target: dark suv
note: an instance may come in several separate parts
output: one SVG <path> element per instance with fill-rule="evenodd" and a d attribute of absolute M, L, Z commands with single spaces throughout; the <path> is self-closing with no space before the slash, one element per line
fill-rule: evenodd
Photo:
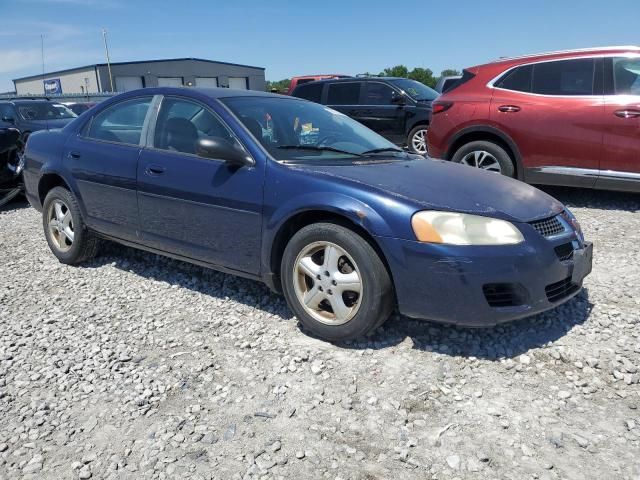
<path fill-rule="evenodd" d="M 74 112 L 62 104 L 50 101 L 46 99 L 20 99 L 0 100 L 0 128 L 5 127 L 10 127 L 17 128 L 21 133 L 21 138 L 24 143 L 31 132 L 63 127 L 77 116 Z"/>
<path fill-rule="evenodd" d="M 431 118 L 431 102 L 439 96 L 436 91 L 417 81 L 403 78 L 373 77 L 324 80 L 301 85 L 295 88 L 291 95 L 326 105 L 351 117 L 398 145 L 407 147 L 412 152 L 424 155 L 427 153 L 426 134 Z"/>

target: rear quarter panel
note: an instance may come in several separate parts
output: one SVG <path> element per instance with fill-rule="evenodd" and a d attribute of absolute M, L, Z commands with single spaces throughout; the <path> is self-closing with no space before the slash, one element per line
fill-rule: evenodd
<path fill-rule="evenodd" d="M 61 130 L 53 130 L 47 131 L 42 131 L 34 132 L 29 136 L 25 150 L 25 168 L 23 174 L 27 199 L 34 208 L 41 210 L 42 205 L 38 192 L 38 187 L 42 176 L 50 173 L 54 173 L 64 177 L 62 156 L 67 134 Z"/>

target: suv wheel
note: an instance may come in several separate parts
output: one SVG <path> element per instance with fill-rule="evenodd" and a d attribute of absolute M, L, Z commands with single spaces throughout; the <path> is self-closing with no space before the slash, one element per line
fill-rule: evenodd
<path fill-rule="evenodd" d="M 374 249 L 358 234 L 340 225 L 325 223 L 320 223 L 305 227 L 295 234 L 286 247 L 283 257 L 281 267 L 284 294 L 290 307 L 304 326 L 315 335 L 333 341 L 343 341 L 359 337 L 375 330 L 389 317 L 394 305 L 392 284 L 387 271 Z"/>
<path fill-rule="evenodd" d="M 490 141 L 474 141 L 464 145 L 456 151 L 452 158 L 453 162 L 497 173 L 511 177 L 515 177 L 515 166 L 509 154 L 499 145 Z"/>
<path fill-rule="evenodd" d="M 416 153 L 422 155 L 427 155 L 427 137 L 428 125 L 418 125 L 412 129 L 409 133 L 407 142 L 409 149 L 412 153 Z"/>
<path fill-rule="evenodd" d="M 60 187 L 55 187 L 47 194 L 43 207 L 43 225 L 47 242 L 52 252 L 62 264 L 78 264 L 96 255 L 99 240 L 87 229 L 81 216 L 80 210 L 74 197 L 67 189 Z"/>

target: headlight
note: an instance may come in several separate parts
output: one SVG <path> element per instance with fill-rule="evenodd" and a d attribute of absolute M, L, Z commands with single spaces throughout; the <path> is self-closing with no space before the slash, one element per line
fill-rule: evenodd
<path fill-rule="evenodd" d="M 430 211 L 422 211 L 413 215 L 411 222 L 413 230 L 418 240 L 422 242 L 457 245 L 513 245 L 523 242 L 524 238 L 520 231 L 512 224 L 506 221 L 493 218 L 452 212 Z"/>

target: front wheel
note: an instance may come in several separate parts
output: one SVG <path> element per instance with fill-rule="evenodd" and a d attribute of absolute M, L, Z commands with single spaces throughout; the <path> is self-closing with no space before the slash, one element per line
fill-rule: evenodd
<path fill-rule="evenodd" d="M 315 335 L 331 341 L 343 341 L 359 337 L 375 330 L 388 318 L 393 308 L 393 289 L 389 275 L 379 256 L 367 241 L 351 230 L 337 224 L 319 223 L 305 227 L 295 234 L 286 247 L 282 260 L 281 269 L 284 294 L 290 307 L 304 326 Z"/>
<path fill-rule="evenodd" d="M 407 142 L 409 150 L 413 153 L 416 153 L 421 155 L 425 155 L 428 153 L 427 144 L 427 139 L 428 125 L 418 125 L 411 130 L 408 136 Z"/>

